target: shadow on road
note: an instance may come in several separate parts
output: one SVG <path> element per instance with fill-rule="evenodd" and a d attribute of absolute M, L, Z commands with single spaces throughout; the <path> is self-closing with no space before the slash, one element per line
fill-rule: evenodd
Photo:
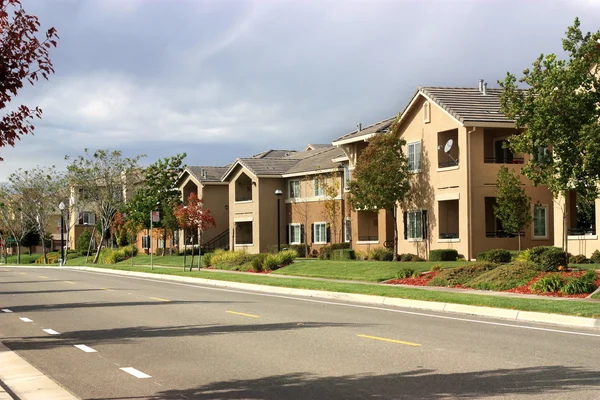
<path fill-rule="evenodd" d="M 21 295 L 34 294 L 32 295 L 46 293 L 44 294 L 51 293 L 64 293 L 79 292 L 94 291 L 98 291 L 102 289 L 78 289 L 76 290 L 50 290 L 28 291 L 16 291 L 8 292 L 0 291 L 0 295 Z"/>
<path fill-rule="evenodd" d="M 125 344 L 134 338 L 195 337 L 236 333 L 252 333 L 334 327 L 346 327 L 350 326 L 357 327 L 371 325 L 349 323 L 295 322 L 287 323 L 230 325 L 192 325 L 159 327 L 143 326 L 123 328 L 62 332 L 59 337 L 40 336 L 19 340 L 3 339 L 2 343 L 14 351 L 40 350 L 63 346 L 71 346 L 84 343 L 103 344 Z"/>
<path fill-rule="evenodd" d="M 560 366 L 505 369 L 457 373 L 438 373 L 434 370 L 422 369 L 387 375 L 352 375 L 329 377 L 321 377 L 304 373 L 276 375 L 258 379 L 222 381 L 190 389 L 165 390 L 152 397 L 145 396 L 144 398 L 154 400 L 181 399 L 199 399 L 206 400 L 229 399 L 299 400 L 312 399 L 409 399 L 413 400 L 458 398 L 462 399 L 489 398 L 500 396 L 521 396 L 537 394 L 566 394 L 577 390 L 600 391 L 600 372 L 581 368 Z M 111 400 L 126 399 L 112 396 Z M 591 398 L 598 398 L 590 393 Z"/>
<path fill-rule="evenodd" d="M 42 279 L 38 281 L 4 281 L 0 282 L 0 284 L 27 284 L 34 283 L 36 284 L 54 282 L 65 282 L 61 280 Z"/>

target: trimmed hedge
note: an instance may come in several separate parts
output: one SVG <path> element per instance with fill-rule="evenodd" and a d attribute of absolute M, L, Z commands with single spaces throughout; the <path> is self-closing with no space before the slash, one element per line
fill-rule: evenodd
<path fill-rule="evenodd" d="M 453 249 L 439 249 L 437 250 L 431 250 L 429 254 L 429 261 L 456 261 L 458 257 L 458 254 L 457 250 Z"/>
<path fill-rule="evenodd" d="M 337 244 L 333 244 L 325 246 L 319 249 L 319 253 L 318 258 L 322 260 L 330 260 L 333 251 L 337 250 L 350 249 L 350 243 L 335 243 Z"/>
<path fill-rule="evenodd" d="M 493 249 L 483 252 L 479 253 L 477 256 L 477 261 L 487 261 L 495 263 L 502 264 L 509 263 L 512 258 L 510 251 L 502 249 Z"/>
<path fill-rule="evenodd" d="M 338 260 L 342 261 L 349 260 L 354 260 L 356 259 L 356 255 L 354 250 L 350 249 L 342 249 L 338 250 L 333 250 L 331 256 L 331 260 Z"/>
<path fill-rule="evenodd" d="M 559 266 L 566 266 L 565 254 L 563 250 L 559 248 L 553 247 L 543 252 L 539 258 L 539 264 L 542 269 L 547 272 L 551 272 L 558 271 Z"/>

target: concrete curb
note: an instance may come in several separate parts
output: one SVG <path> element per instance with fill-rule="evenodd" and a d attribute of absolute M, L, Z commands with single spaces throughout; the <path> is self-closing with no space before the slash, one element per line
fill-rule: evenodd
<path fill-rule="evenodd" d="M 0 380 L 19 400 L 76 400 L 77 398 L 32 366 L 29 363 L 0 343 Z M 10 393 L 4 390 L 0 386 L 0 400 L 13 399 Z"/>
<path fill-rule="evenodd" d="M 433 311 L 440 311 L 496 318 L 523 322 L 544 323 L 565 326 L 596 329 L 600 330 L 600 319 L 580 317 L 546 313 L 522 311 L 517 310 L 437 302 L 424 301 L 369 295 L 290 288 L 253 284 L 171 275 L 155 274 L 142 272 L 102 269 L 87 267 L 62 267 L 62 268 L 140 277 L 180 282 L 202 284 L 202 285 L 275 294 L 296 296 L 361 303 L 366 304 L 399 307 Z"/>

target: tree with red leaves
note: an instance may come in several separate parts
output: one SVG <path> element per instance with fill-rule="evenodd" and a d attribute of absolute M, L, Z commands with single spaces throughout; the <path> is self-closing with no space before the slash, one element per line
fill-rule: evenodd
<path fill-rule="evenodd" d="M 211 227 L 216 227 L 215 219 L 211 216 L 210 209 L 203 208 L 203 203 L 202 199 L 199 199 L 196 193 L 192 192 L 189 196 L 187 204 L 177 205 L 175 207 L 173 213 L 177 221 L 178 226 L 184 231 L 184 263 L 183 267 L 185 272 L 186 264 L 187 245 L 185 236 L 186 230 L 194 231 L 199 231 L 199 235 L 198 248 L 201 249 L 202 233 Z M 192 248 L 192 258 L 190 268 L 190 272 L 193 268 L 194 252 Z M 193 242 L 194 236 L 193 232 L 189 240 Z"/>
<path fill-rule="evenodd" d="M 47 80 L 50 74 L 55 72 L 49 56 L 49 50 L 57 45 L 58 36 L 55 28 L 49 28 L 45 34 L 45 39 L 41 40 L 36 36 L 40 27 L 38 17 L 26 13 L 19 0 L 0 0 L 0 109 L 5 109 L 23 86 L 26 79 L 32 86 L 41 77 Z M 31 108 L 25 105 L 20 105 L 0 118 L 0 147 L 11 146 L 23 135 L 34 133 L 34 127 L 31 121 L 35 118 L 41 118 L 42 111 L 39 107 Z M 4 160 L 0 156 L 0 161 Z"/>

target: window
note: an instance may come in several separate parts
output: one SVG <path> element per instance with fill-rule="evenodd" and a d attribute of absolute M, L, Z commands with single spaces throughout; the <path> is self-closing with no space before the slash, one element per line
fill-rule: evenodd
<path fill-rule="evenodd" d="M 344 188 L 347 189 L 349 188 L 349 184 L 351 180 L 351 172 L 349 164 L 346 164 L 344 167 Z"/>
<path fill-rule="evenodd" d="M 157 248 L 159 249 L 163 249 L 164 247 L 164 240 L 162 239 L 158 239 Z"/>
<path fill-rule="evenodd" d="M 430 106 L 428 102 L 425 102 L 423 105 L 422 109 L 423 113 L 423 119 L 424 123 L 429 123 L 430 121 Z"/>
<path fill-rule="evenodd" d="M 289 225 L 289 244 L 298 244 L 302 243 L 302 239 L 301 224 L 295 223 Z"/>
<path fill-rule="evenodd" d="M 347 242 L 351 242 L 352 238 L 351 231 L 351 219 L 349 218 L 345 218 L 344 223 L 344 241 Z"/>
<path fill-rule="evenodd" d="M 547 206 L 535 206 L 533 212 L 533 238 L 547 238 L 548 234 L 547 229 Z"/>
<path fill-rule="evenodd" d="M 289 182 L 289 197 L 292 198 L 299 198 L 300 196 L 300 181 L 298 180 L 293 180 Z"/>
<path fill-rule="evenodd" d="M 83 212 L 80 214 L 79 223 L 81 225 L 95 225 L 96 221 L 95 220 L 95 214 L 91 212 Z"/>
<path fill-rule="evenodd" d="M 319 180 L 320 179 L 315 178 L 314 181 L 314 196 L 321 196 L 325 194 L 323 186 Z"/>
<path fill-rule="evenodd" d="M 327 243 L 327 231 L 326 224 L 325 222 L 321 222 L 319 223 L 315 223 L 313 229 L 314 229 L 313 233 L 313 237 L 314 237 L 313 243 L 318 244 L 323 244 Z"/>
<path fill-rule="evenodd" d="M 534 152 L 533 157 L 534 161 L 538 163 L 545 163 L 549 154 L 549 149 L 546 147 L 540 146 L 536 148 L 538 150 Z"/>
<path fill-rule="evenodd" d="M 419 240 L 423 238 L 422 215 L 422 211 L 411 211 L 407 213 L 407 225 L 408 233 L 407 238 L 410 240 Z"/>
<path fill-rule="evenodd" d="M 408 144 L 408 166 L 409 172 L 421 172 L 422 165 L 421 160 L 421 141 Z"/>

